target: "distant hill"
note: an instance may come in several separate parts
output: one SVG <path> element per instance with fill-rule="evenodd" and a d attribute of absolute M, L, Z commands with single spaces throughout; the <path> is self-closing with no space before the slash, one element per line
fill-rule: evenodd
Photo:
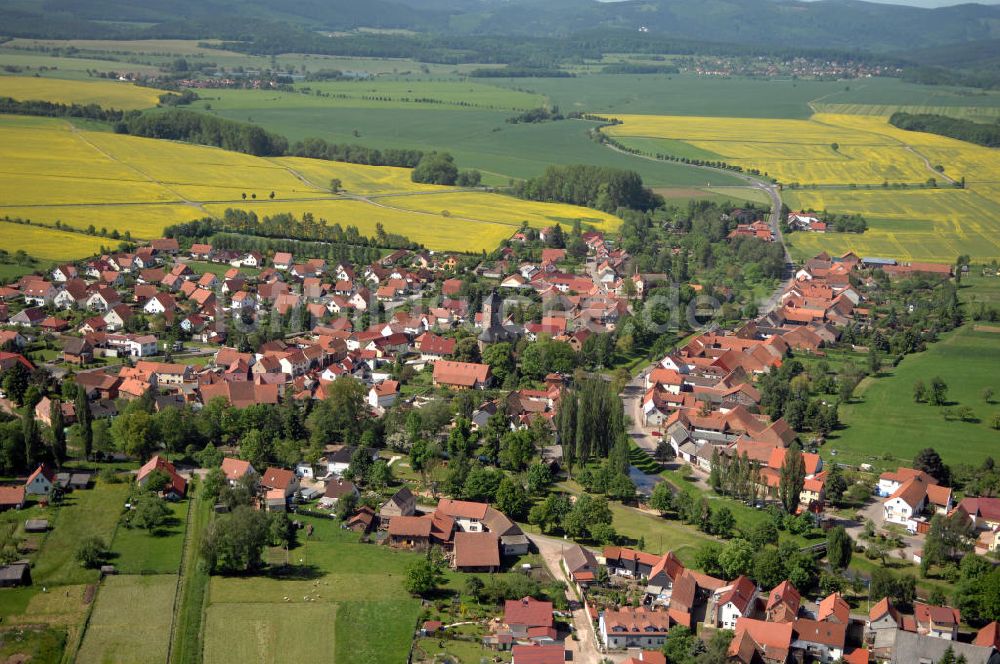
<path fill-rule="evenodd" d="M 569 36 L 582 32 L 614 29 L 636 33 L 642 31 L 665 37 L 753 45 L 808 47 L 886 53 L 1000 39 L 1000 7 L 972 4 L 930 9 L 848 0 L 802 2 L 795 0 L 627 0 L 620 2 L 598 2 L 594 0 L 339 0 L 298 0 L 289 3 L 270 0 L 113 0 L 0 0 L 0 34 L 19 36 L 135 37 L 150 36 L 248 38 L 284 25 L 310 30 L 350 30 L 358 28 L 402 28 L 444 36 L 505 35 L 529 37 Z"/>

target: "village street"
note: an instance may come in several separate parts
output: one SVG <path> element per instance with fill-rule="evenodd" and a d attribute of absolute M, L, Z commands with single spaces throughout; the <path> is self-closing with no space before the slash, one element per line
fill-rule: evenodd
<path fill-rule="evenodd" d="M 615 657 L 605 656 L 598 650 L 595 630 L 586 610 L 582 606 L 573 612 L 576 640 L 566 639 L 565 646 L 572 654 L 572 661 L 577 664 L 600 664 L 605 657 L 617 661 Z M 561 561 L 564 548 L 574 545 L 572 541 L 530 533 L 529 537 L 539 552 L 549 572 L 555 579 L 563 581 L 567 584 L 566 597 L 572 602 L 580 602 L 572 588 L 573 582 L 565 575 Z"/>

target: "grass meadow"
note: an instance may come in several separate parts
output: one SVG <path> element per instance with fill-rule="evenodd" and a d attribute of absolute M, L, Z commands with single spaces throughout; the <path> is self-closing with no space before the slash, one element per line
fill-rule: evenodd
<path fill-rule="evenodd" d="M 160 664 L 166 661 L 177 579 L 176 575 L 122 575 L 106 577 L 99 590 L 83 641 L 75 661 L 81 664 Z"/>
<path fill-rule="evenodd" d="M 81 567 L 74 557 L 77 546 L 84 539 L 90 536 L 102 537 L 107 544 L 111 542 L 129 490 L 128 484 L 105 484 L 99 481 L 92 489 L 77 491 L 68 494 L 51 525 L 51 530 L 46 536 L 32 573 L 35 584 L 49 585 L 91 583 L 97 580 L 99 572 Z"/>
<path fill-rule="evenodd" d="M 209 586 L 205 631 L 204 660 L 206 664 L 235 661 L 233 648 L 249 648 L 251 652 L 265 653 L 262 661 L 330 661 L 369 664 L 404 660 L 409 648 L 419 609 L 419 602 L 409 596 L 403 588 L 406 565 L 414 559 L 413 554 L 359 543 L 355 533 L 341 530 L 335 521 L 298 517 L 314 525 L 314 534 L 308 539 L 300 530 L 301 544 L 290 551 L 290 561 L 300 573 L 288 576 L 238 577 L 212 577 Z M 233 639 L 244 634 L 248 639 Z"/>
<path fill-rule="evenodd" d="M 1000 394 L 1000 332 L 976 331 L 974 323 L 968 324 L 945 336 L 922 353 L 907 356 L 897 367 L 883 370 L 882 377 L 864 379 L 850 404 L 841 405 L 839 415 L 844 427 L 830 436 L 823 450 L 824 457 L 835 449 L 838 461 L 853 463 L 867 462 L 880 467 L 893 467 L 910 462 L 919 449 L 933 446 L 949 464 L 980 463 L 987 455 L 996 455 L 998 432 L 990 427 L 990 419 L 1000 411 L 1000 404 L 983 402 L 982 393 L 987 386 Z M 976 420 L 968 422 L 944 419 L 944 408 L 913 401 L 913 382 L 922 379 L 926 385 L 935 375 L 947 382 L 949 407 L 966 406 L 972 408 Z"/>
<path fill-rule="evenodd" d="M 121 524 L 117 529 L 110 548 L 116 555 L 114 564 L 122 574 L 177 574 L 183 551 L 185 522 L 190 505 L 189 501 L 175 503 L 167 503 L 171 513 L 164 527 L 152 533 L 140 528 L 128 528 Z"/>

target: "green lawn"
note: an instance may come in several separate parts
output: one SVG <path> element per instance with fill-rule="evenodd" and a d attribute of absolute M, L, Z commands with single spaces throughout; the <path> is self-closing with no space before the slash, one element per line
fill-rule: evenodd
<path fill-rule="evenodd" d="M 173 602 L 178 578 L 174 575 L 108 576 L 100 588 L 76 662 L 83 664 L 97 663 L 104 664 L 136 664 L 164 662 L 169 641 Z"/>
<path fill-rule="evenodd" d="M 113 561 L 121 574 L 174 574 L 178 572 L 183 548 L 185 524 L 190 502 L 184 501 L 177 503 L 168 503 L 171 514 L 165 526 L 154 533 L 138 528 L 129 528 L 122 525 L 117 529 L 111 548 L 118 557 Z"/>
<path fill-rule="evenodd" d="M 661 554 L 671 550 L 687 565 L 693 564 L 694 554 L 703 544 L 719 540 L 677 520 L 662 518 L 627 507 L 617 502 L 611 502 L 611 509 L 614 519 L 613 524 L 619 534 L 636 541 L 641 537 L 645 543 L 644 551 Z"/>
<path fill-rule="evenodd" d="M 77 546 L 84 538 L 94 535 L 101 537 L 109 544 L 112 540 L 116 526 L 129 490 L 128 484 L 108 484 L 98 481 L 93 489 L 72 492 L 66 496 L 44 541 L 33 571 L 33 578 L 36 584 L 50 585 L 95 582 L 99 572 L 82 568 L 74 557 Z"/>
<path fill-rule="evenodd" d="M 218 263 L 207 261 L 190 261 L 186 264 L 197 274 L 211 273 L 220 277 L 233 268 L 227 263 Z M 248 268 L 240 268 L 240 272 L 245 275 L 254 276 L 259 273 L 259 270 Z"/>
<path fill-rule="evenodd" d="M 997 453 L 1000 433 L 990 427 L 990 419 L 1000 411 L 1000 403 L 984 403 L 981 395 L 984 388 L 991 387 L 1000 396 L 1000 332 L 976 332 L 970 323 L 929 346 L 925 352 L 908 356 L 894 369 L 885 370 L 882 377 L 862 381 L 851 404 L 841 406 L 840 417 L 844 427 L 830 436 L 822 454 L 828 457 L 835 448 L 838 461 L 867 462 L 880 467 L 891 467 L 911 461 L 916 452 L 925 447 L 936 447 L 947 463 L 980 463 L 985 456 Z M 928 384 L 934 376 L 940 376 L 948 385 L 948 399 L 952 406 L 967 406 L 973 409 L 978 422 L 946 421 L 942 414 L 943 409 L 924 403 L 915 403 L 912 396 L 914 382 L 919 379 Z"/>

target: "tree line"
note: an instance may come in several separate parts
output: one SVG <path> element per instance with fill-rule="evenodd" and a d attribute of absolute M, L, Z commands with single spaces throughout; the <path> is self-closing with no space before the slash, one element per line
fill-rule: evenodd
<path fill-rule="evenodd" d="M 416 167 L 424 155 L 421 150 L 397 149 L 377 149 L 359 145 L 330 143 L 321 138 L 307 138 L 297 142 L 291 147 L 290 154 L 296 156 L 376 166 L 393 166 L 411 168 Z"/>
<path fill-rule="evenodd" d="M 256 156 L 280 156 L 286 154 L 288 149 L 287 139 L 256 126 L 186 110 L 172 109 L 162 113 L 130 115 L 115 124 L 115 131 L 119 133 L 152 138 L 182 141 L 213 146 Z"/>
<path fill-rule="evenodd" d="M 21 101 L 8 97 L 0 97 L 0 114 L 8 114 L 27 115 L 45 117 L 71 117 L 88 119 L 106 122 L 119 122 L 129 114 L 123 111 L 115 109 L 105 109 L 96 104 L 65 104 L 36 100 Z"/>
<path fill-rule="evenodd" d="M 334 245 L 416 249 L 420 246 L 401 235 L 387 233 L 381 224 L 377 224 L 375 237 L 363 236 L 356 226 L 349 225 L 345 228 L 338 223 L 329 224 L 326 219 L 316 217 L 307 211 L 299 218 L 290 213 L 282 213 L 260 217 L 255 212 L 228 208 L 221 219 L 208 218 L 169 226 L 164 230 L 164 237 L 190 237 L 205 238 L 221 234 L 236 234 L 281 239 L 328 242 Z M 221 237 L 222 242 L 234 248 L 242 248 L 239 238 Z M 225 248 L 220 244 L 218 248 Z"/>
<path fill-rule="evenodd" d="M 892 125 L 905 130 L 931 133 L 964 141 L 987 147 L 1000 147 L 1000 124 L 987 124 L 974 122 L 969 120 L 934 114 L 912 114 L 904 112 L 896 112 L 891 116 L 889 121 Z"/>
<path fill-rule="evenodd" d="M 549 166 L 542 175 L 515 184 L 512 191 L 515 195 L 530 200 L 558 202 L 584 206 L 612 213 L 622 208 L 641 210 L 649 210 L 663 205 L 663 198 L 644 186 L 639 173 L 614 168 L 585 165 L 568 165 L 564 166 Z"/>

